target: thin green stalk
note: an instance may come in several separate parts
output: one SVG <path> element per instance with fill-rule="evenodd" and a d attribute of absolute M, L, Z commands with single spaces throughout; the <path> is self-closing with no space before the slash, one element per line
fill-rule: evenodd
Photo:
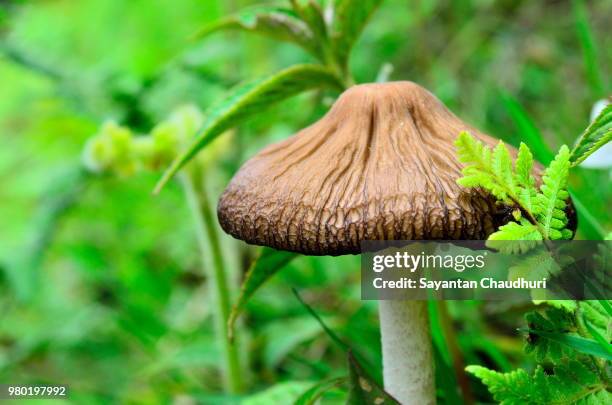
<path fill-rule="evenodd" d="M 0 55 L 4 56 L 8 60 L 23 68 L 27 69 L 42 76 L 58 82 L 62 80 L 62 74 L 48 66 L 42 64 L 37 61 L 30 58 L 9 45 L 4 40 L 0 42 Z"/>
<path fill-rule="evenodd" d="M 221 247 L 215 220 L 207 195 L 200 168 L 194 161 L 191 166 L 182 173 L 181 177 L 183 186 L 195 223 L 198 243 L 202 256 L 207 277 L 210 282 L 210 290 L 213 297 L 214 309 L 213 313 L 217 338 L 217 344 L 223 356 L 223 368 L 224 384 L 229 393 L 238 393 L 243 390 L 244 383 L 240 365 L 240 358 L 236 340 L 232 343 L 228 336 L 228 327 L 227 322 L 231 308 L 231 292 L 225 272 Z"/>
<path fill-rule="evenodd" d="M 464 404 L 474 404 L 474 397 L 470 387 L 470 382 L 465 371 L 465 362 L 458 343 L 458 339 L 453 326 L 451 317 L 448 310 L 448 305 L 447 301 L 436 301 L 440 324 L 442 328 L 451 358 L 452 358 L 452 363 L 456 378 L 463 396 Z"/>

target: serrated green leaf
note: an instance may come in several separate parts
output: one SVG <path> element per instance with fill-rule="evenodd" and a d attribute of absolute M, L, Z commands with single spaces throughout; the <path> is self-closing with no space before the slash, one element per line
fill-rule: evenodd
<path fill-rule="evenodd" d="M 390 405 L 392 404 L 399 405 L 398 401 L 385 391 L 377 384 L 373 380 L 357 361 L 353 354 L 349 351 L 348 355 L 349 369 L 349 396 L 346 404 L 357 405 L 369 405 L 373 404 L 382 405 Z"/>
<path fill-rule="evenodd" d="M 562 333 L 575 332 L 576 328 L 573 318 L 574 314 L 555 308 L 548 308 L 543 314 L 537 311 L 531 311 L 524 315 L 528 326 L 528 329 L 554 333 Z M 562 357 L 570 357 L 574 354 L 569 347 L 559 342 L 542 337 L 540 335 L 529 333 L 526 341 L 525 352 L 534 354 L 538 362 L 542 362 L 548 359 L 556 363 L 560 361 Z"/>
<path fill-rule="evenodd" d="M 313 36 L 318 47 L 318 53 L 322 55 L 325 62 L 325 48 L 329 43 L 327 22 L 326 23 L 321 6 L 312 0 L 291 0 L 292 7 L 295 12 L 308 26 L 313 35 Z"/>
<path fill-rule="evenodd" d="M 293 10 L 280 7 L 268 6 L 258 6 L 246 8 L 234 15 L 227 17 L 206 26 L 199 30 L 194 36 L 195 39 L 200 39 L 220 31 L 227 30 L 239 30 L 264 35 L 279 40 L 294 43 L 316 56 L 321 56 L 317 52 L 317 47 L 312 33 L 308 27 L 296 14 Z"/>
<path fill-rule="evenodd" d="M 342 65 L 347 64 L 351 49 L 363 30 L 371 16 L 382 2 L 382 0 L 336 0 L 335 3 L 333 20 L 332 41 L 334 51 Z"/>
<path fill-rule="evenodd" d="M 237 302 L 233 307 L 228 319 L 228 333 L 231 338 L 233 336 L 234 326 L 237 319 L 250 299 L 259 288 L 274 275 L 288 264 L 292 260 L 298 256 L 296 253 L 276 250 L 268 247 L 263 247 L 259 256 L 250 267 L 246 274 L 245 279 L 242 284 L 239 296 Z"/>
<path fill-rule="evenodd" d="M 174 161 L 157 184 L 154 192 L 158 193 L 171 178 L 204 147 L 225 131 L 240 124 L 274 104 L 302 92 L 316 88 L 328 88 L 343 89 L 337 77 L 326 68 L 321 66 L 308 64 L 290 67 L 272 76 L 237 86 L 222 100 L 210 108 L 206 113 L 206 119 L 202 128 L 187 149 L 179 156 Z"/>
<path fill-rule="evenodd" d="M 323 395 L 328 391 L 341 385 L 345 383 L 349 379 L 346 377 L 340 377 L 324 380 L 315 384 L 309 389 L 300 396 L 294 403 L 294 405 L 314 405 L 319 399 Z"/>
<path fill-rule="evenodd" d="M 566 334 L 570 333 L 573 334 L 577 333 L 577 328 L 575 320 L 575 313 L 566 309 L 560 309 L 556 307 L 549 307 L 544 311 L 531 311 L 524 315 L 528 327 L 522 331 L 536 330 L 549 333 Z M 525 353 L 533 353 L 539 363 L 548 359 L 557 364 L 563 358 L 572 358 L 576 356 L 576 352 L 570 347 L 561 342 L 543 337 L 537 334 L 528 332 L 525 349 Z"/>
<path fill-rule="evenodd" d="M 572 151 L 570 159 L 572 166 L 576 166 L 597 150 L 612 140 L 612 104 L 605 107 L 595 120 L 590 124 L 581 136 Z"/>

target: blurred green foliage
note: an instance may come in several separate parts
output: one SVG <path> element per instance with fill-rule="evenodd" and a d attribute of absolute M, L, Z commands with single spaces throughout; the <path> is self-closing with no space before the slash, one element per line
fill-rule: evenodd
<path fill-rule="evenodd" d="M 189 36 L 208 23 L 257 2 L 242 0 L 81 0 L 40 0 L 0 2 L 0 333 L 0 381 L 14 383 L 69 383 L 74 403 L 233 403 L 239 398 L 223 395 L 217 368 L 220 359 L 214 343 L 207 279 L 203 276 L 192 221 L 179 187 L 172 183 L 157 198 L 150 195 L 159 173 L 140 174 L 128 179 L 86 174 L 81 168 L 81 152 L 85 142 L 107 118 L 144 133 L 178 107 L 192 102 L 204 110 L 236 83 L 314 59 L 291 45 L 239 33 L 217 34 L 202 41 L 190 41 Z M 572 144 L 588 123 L 592 103 L 610 94 L 610 67 L 612 63 L 611 1 L 498 0 L 418 1 L 385 0 L 355 46 L 350 65 L 358 82 L 374 81 L 384 63 L 394 67 L 390 80 L 413 80 L 430 89 L 463 119 L 515 146 L 523 140 L 542 161 L 563 143 Z M 299 257 L 260 290 L 248 304 L 243 321 L 247 333 L 240 346 L 249 363 L 249 394 L 283 383 L 290 388 L 274 395 L 285 395 L 319 381 L 348 374 L 345 355 L 290 292 L 295 286 L 333 330 L 380 372 L 377 303 L 360 301 L 358 257 Z M 450 379 L 458 352 L 466 364 L 479 364 L 505 372 L 518 366 L 533 368 L 534 360 L 521 352 L 523 343 L 516 331 L 525 308 L 502 303 L 449 302 L 447 313 L 431 307 L 438 377 Z M 326 94 L 313 92 L 282 103 L 226 135 L 234 137 L 207 174 L 209 192 L 215 200 L 240 164 L 263 146 L 284 138 L 321 116 L 330 102 Z M 609 170 L 577 169 L 570 179 L 570 192 L 580 200 L 579 238 L 598 238 L 611 229 Z M 235 268 L 245 272 L 257 251 L 225 236 L 222 247 Z M 471 380 L 472 395 L 483 402 L 491 399 L 484 386 Z M 457 336 L 457 348 L 446 346 L 445 318 Z M 326 399 L 333 404 L 342 397 L 332 391 Z M 236 284 L 243 274 L 231 274 Z"/>

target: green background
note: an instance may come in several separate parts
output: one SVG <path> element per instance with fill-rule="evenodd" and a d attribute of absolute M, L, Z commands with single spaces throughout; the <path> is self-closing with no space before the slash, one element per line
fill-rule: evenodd
<path fill-rule="evenodd" d="M 0 383 L 69 383 L 74 403 L 233 403 L 238 397 L 222 394 L 207 288 L 190 215 L 178 184 L 172 183 L 156 198 L 150 193 L 161 173 L 147 173 L 128 178 L 86 175 L 80 167 L 83 145 L 105 119 L 114 119 L 144 134 L 178 106 L 191 102 L 204 109 L 237 82 L 271 73 L 295 63 L 312 62 L 311 57 L 295 47 L 257 36 L 234 33 L 216 35 L 199 42 L 188 39 L 199 27 L 255 2 L 240 0 L 51 0 L 1 2 L 0 20 Z M 465 121 L 511 144 L 524 141 L 543 159 L 564 143 L 571 145 L 587 125 L 592 104 L 610 94 L 610 67 L 612 63 L 611 1 L 587 1 L 582 14 L 572 1 L 467 0 L 455 1 L 414 1 L 386 0 L 374 16 L 355 47 L 350 65 L 358 82 L 374 81 L 385 63 L 393 66 L 390 80 L 412 80 L 430 89 Z M 380 351 L 376 302 L 359 301 L 359 257 L 299 257 L 256 294 L 242 320 L 248 331 L 240 346 L 249 363 L 247 396 L 281 383 L 278 396 L 323 378 L 346 374 L 346 357 L 290 292 L 294 286 L 330 326 L 375 367 L 370 371 L 379 379 Z M 522 339 L 516 329 L 526 308 L 495 303 L 449 302 L 447 324 L 452 325 L 464 362 L 508 371 L 517 366 L 533 368 L 533 359 L 522 353 Z M 218 147 L 206 179 L 211 194 L 216 199 L 240 164 L 263 146 L 286 137 L 320 117 L 332 100 L 312 91 L 276 106 L 233 131 L 232 140 Z M 575 170 L 570 185 L 581 207 L 579 239 L 598 239 L 611 228 L 609 170 Z M 224 252 L 243 271 L 258 251 L 224 236 Z M 451 369 L 450 352 L 439 344 L 438 371 Z M 491 401 L 485 389 L 474 380 L 470 387 L 478 401 Z M 434 340 L 444 339 L 434 316 Z M 331 394 L 326 400 L 333 404 L 343 396 Z M 242 274 L 231 274 L 237 284 Z"/>

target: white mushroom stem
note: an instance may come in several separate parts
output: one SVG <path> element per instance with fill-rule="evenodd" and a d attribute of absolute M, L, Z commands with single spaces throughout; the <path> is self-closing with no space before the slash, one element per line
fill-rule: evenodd
<path fill-rule="evenodd" d="M 426 301 L 412 301 L 380 300 L 379 305 L 382 346 L 384 389 L 403 405 L 419 404 L 420 405 L 435 404 L 435 393 L 434 370 L 427 303 Z"/>

